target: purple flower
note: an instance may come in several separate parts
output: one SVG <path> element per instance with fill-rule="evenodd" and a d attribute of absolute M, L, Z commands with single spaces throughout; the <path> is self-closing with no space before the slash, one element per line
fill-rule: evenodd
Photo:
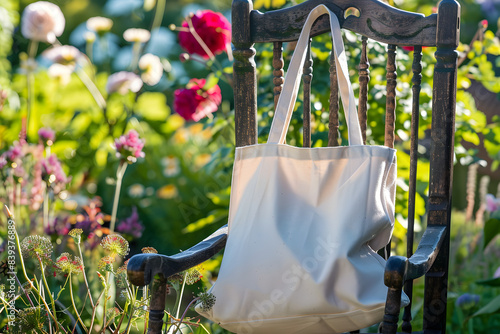
<path fill-rule="evenodd" d="M 1 156 L 0 154 L 0 170 L 4 168 L 7 164 L 7 161 L 3 153 Z"/>
<path fill-rule="evenodd" d="M 54 131 L 49 128 L 41 128 L 38 132 L 39 138 L 42 143 L 47 146 L 51 146 L 53 143 L 55 139 L 55 135 Z"/>
<path fill-rule="evenodd" d="M 119 158 L 126 160 L 130 163 L 133 163 L 137 161 L 137 158 L 142 158 L 146 155 L 142 150 L 144 146 L 144 142 L 140 139 L 138 133 L 134 130 L 130 130 L 127 134 L 122 136 L 115 140 L 116 156 Z"/>
<path fill-rule="evenodd" d="M 486 197 L 486 210 L 491 213 L 498 210 L 500 206 L 500 199 L 494 198 L 496 197 L 491 194 L 487 194 Z"/>
<path fill-rule="evenodd" d="M 116 229 L 117 231 L 121 233 L 128 234 L 135 238 L 139 238 L 142 236 L 142 232 L 144 228 L 141 221 L 139 220 L 139 216 L 137 212 L 137 208 L 133 207 L 131 216 L 119 223 Z"/>
<path fill-rule="evenodd" d="M 457 298 L 457 299 L 455 303 L 456 306 L 461 308 L 465 310 L 470 309 L 474 307 L 478 304 L 480 300 L 480 296 L 475 294 L 472 294 L 466 293 Z"/>
<path fill-rule="evenodd" d="M 62 168 L 61 164 L 56 155 L 52 154 L 49 157 L 42 160 L 42 177 L 47 183 L 47 184 L 51 186 L 55 193 L 57 194 L 64 189 L 69 180 L 66 175 Z"/>
<path fill-rule="evenodd" d="M 9 162 L 14 162 L 18 159 L 21 159 L 24 155 L 22 144 L 18 142 L 14 142 L 14 144 L 10 147 L 8 151 L 4 153 L 5 155 L 5 159 Z"/>

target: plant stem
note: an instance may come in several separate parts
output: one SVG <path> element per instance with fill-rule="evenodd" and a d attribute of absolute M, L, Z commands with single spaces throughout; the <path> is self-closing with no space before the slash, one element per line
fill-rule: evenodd
<path fill-rule="evenodd" d="M 116 218 L 119 200 L 120 191 L 121 191 L 122 180 L 128 164 L 125 162 L 120 162 L 120 164 L 117 170 L 117 176 L 116 185 L 113 204 L 111 220 L 110 225 L 110 233 L 111 235 L 114 231 L 116 222 Z"/>
<path fill-rule="evenodd" d="M 30 40 L 28 48 L 28 52 L 27 75 L 27 94 L 28 92 L 27 101 L 27 117 L 26 115 L 27 121 L 23 126 L 27 127 L 21 131 L 24 138 L 20 138 L 21 141 L 27 139 L 27 134 L 30 128 L 29 123 L 30 125 L 30 117 L 32 117 L 33 110 L 34 86 L 34 75 L 31 67 L 34 63 L 38 47 L 38 41 Z"/>
<path fill-rule="evenodd" d="M 89 329 L 89 333 L 93 332 L 92 331 L 93 326 L 95 319 L 95 315 L 99 301 L 102 296 L 104 292 L 104 290 L 103 290 L 97 299 L 96 302 L 95 306 L 94 306 L 92 315 L 91 322 Z"/>
<path fill-rule="evenodd" d="M 180 330 L 180 326 L 182 325 L 182 322 L 189 308 L 192 304 L 200 299 L 200 297 L 196 297 L 189 303 L 182 315 L 178 323 L 176 331 L 175 330 L 174 334 L 179 330 Z"/>
<path fill-rule="evenodd" d="M 82 261 L 82 271 L 84 279 L 84 281 L 87 291 L 92 308 L 94 307 L 94 305 L 90 289 L 88 283 L 85 271 L 85 267 L 83 259 L 82 250 L 81 252 L 80 242 L 78 242 L 77 245 L 81 261 Z"/>
<path fill-rule="evenodd" d="M 157 0 L 157 2 L 155 14 L 152 25 L 150 31 L 152 32 L 154 29 L 159 28 L 162 22 L 164 14 L 165 8 L 166 0 Z"/>
<path fill-rule="evenodd" d="M 72 288 L 71 272 L 70 274 L 69 272 L 68 276 L 70 291 L 70 296 L 72 304 L 76 314 L 78 320 L 82 326 L 85 332 L 89 332 L 88 331 L 81 318 L 75 304 L 74 299 Z"/>
<path fill-rule="evenodd" d="M 49 288 L 47 281 L 45 277 L 45 272 L 43 264 L 39 256 L 37 255 L 38 260 L 40 265 L 41 274 L 43 282 L 51 301 L 54 317 L 56 316 L 56 313 L 55 302 L 53 298 L 52 294 Z M 56 332 L 58 328 L 58 327 L 56 318 L 55 318 L 54 318 L 56 325 Z"/>
<path fill-rule="evenodd" d="M 81 68 L 75 72 L 77 75 L 88 90 L 89 91 L 101 110 L 105 111 L 106 107 L 106 102 L 103 96 L 95 84 L 83 69 L 84 68 Z"/>
<path fill-rule="evenodd" d="M 134 287 L 132 287 L 132 291 L 133 295 L 131 305 L 131 311 L 129 319 L 127 326 L 127 329 L 126 334 L 129 334 L 130 332 L 131 327 L 131 323 L 135 309 L 135 304 L 137 296 L 137 292 L 138 290 Z"/>
<path fill-rule="evenodd" d="M 175 318 L 178 319 L 179 317 L 180 310 L 182 302 L 182 298 L 185 286 L 187 274 L 187 272 L 184 274 L 183 281 L 180 294 L 178 296 L 179 298 L 177 308 L 176 314 Z"/>
<path fill-rule="evenodd" d="M 49 226 L 49 188 L 48 184 L 46 184 L 44 196 L 43 209 L 43 223 L 44 229 L 47 229 Z"/>

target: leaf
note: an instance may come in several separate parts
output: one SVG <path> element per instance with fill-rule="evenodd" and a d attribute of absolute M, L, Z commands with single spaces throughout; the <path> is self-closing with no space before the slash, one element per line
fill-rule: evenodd
<path fill-rule="evenodd" d="M 500 220 L 496 219 L 490 219 L 485 223 L 484 228 L 484 248 L 486 248 L 491 241 L 492 241 L 494 237 L 500 233 Z"/>
<path fill-rule="evenodd" d="M 203 90 L 206 91 L 207 91 L 216 85 L 217 85 L 218 81 L 219 81 L 218 77 L 217 77 L 212 73 L 207 77 L 205 85 L 203 86 Z"/>
<path fill-rule="evenodd" d="M 484 315 L 496 313 L 500 310 L 500 296 L 498 296 L 492 300 L 486 305 L 473 314 L 472 317 L 475 317 L 480 315 Z"/>
<path fill-rule="evenodd" d="M 500 286 L 500 277 L 496 278 L 484 280 L 482 280 L 475 282 L 478 284 L 483 285 L 496 287 Z"/>

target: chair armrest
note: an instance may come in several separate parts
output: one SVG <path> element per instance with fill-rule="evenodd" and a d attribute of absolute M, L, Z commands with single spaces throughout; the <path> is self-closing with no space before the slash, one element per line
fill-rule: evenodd
<path fill-rule="evenodd" d="M 195 266 L 207 260 L 224 248 L 226 243 L 228 228 L 226 224 L 210 236 L 187 250 L 171 256 L 156 254 L 137 254 L 130 258 L 127 267 L 127 271 L 128 277 L 131 283 L 137 286 L 141 286 L 148 285 L 156 274 L 162 274 L 165 279 L 175 274 Z"/>
<path fill-rule="evenodd" d="M 428 226 L 424 233 L 415 253 L 409 258 L 400 256 L 391 256 L 386 263 L 384 279 L 386 286 L 393 287 L 402 286 L 404 281 L 418 278 L 426 274 L 433 264 L 440 249 L 442 243 L 446 234 L 446 226 L 438 225 Z"/>

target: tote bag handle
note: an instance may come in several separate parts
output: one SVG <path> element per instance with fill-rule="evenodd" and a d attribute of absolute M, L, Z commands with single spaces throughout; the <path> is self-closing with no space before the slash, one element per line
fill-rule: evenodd
<path fill-rule="evenodd" d="M 324 14 L 328 14 L 330 19 L 330 26 L 332 35 L 333 49 L 338 77 L 339 90 L 344 108 L 348 131 L 348 135 L 349 145 L 363 145 L 361 130 L 357 114 L 353 90 L 350 82 L 346 57 L 340 26 L 337 16 L 324 5 L 319 5 L 311 11 L 306 20 L 290 62 L 289 68 L 286 75 L 282 92 L 279 98 L 268 139 L 268 143 L 273 144 L 284 144 L 287 132 L 295 104 L 299 88 L 310 32 L 313 24 L 317 18 Z"/>

